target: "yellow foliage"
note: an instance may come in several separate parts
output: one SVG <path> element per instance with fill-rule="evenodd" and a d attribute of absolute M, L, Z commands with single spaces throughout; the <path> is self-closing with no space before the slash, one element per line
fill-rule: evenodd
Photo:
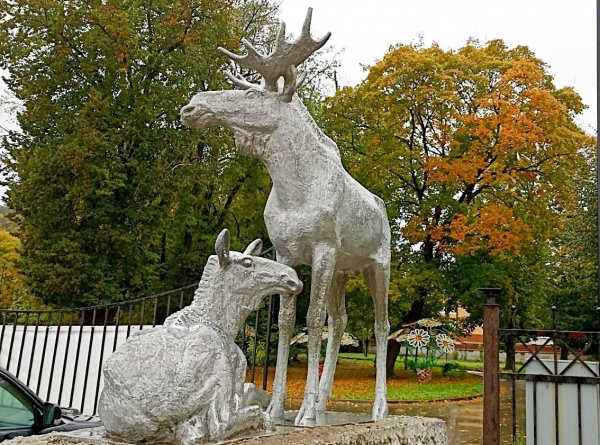
<path fill-rule="evenodd" d="M 20 258 L 18 251 L 20 247 L 20 240 L 4 229 L 0 229 L 0 307 L 8 307 L 12 303 L 13 299 L 18 292 L 22 292 L 25 288 L 24 279 L 17 265 Z"/>

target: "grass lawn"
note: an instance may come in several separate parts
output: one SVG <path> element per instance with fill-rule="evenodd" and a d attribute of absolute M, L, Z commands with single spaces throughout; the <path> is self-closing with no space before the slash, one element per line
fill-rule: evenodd
<path fill-rule="evenodd" d="M 483 371 L 483 361 L 473 361 L 459 360 L 450 358 L 446 359 L 443 355 L 438 361 L 435 366 L 442 367 L 446 361 L 456 363 L 463 365 L 466 369 Z M 339 357 L 348 360 L 367 361 L 374 362 L 375 358 L 375 354 L 370 353 L 367 358 L 363 353 L 340 353 Z M 404 367 L 404 355 L 399 355 L 396 362 L 396 371 Z"/>
<path fill-rule="evenodd" d="M 388 379 L 388 401 L 423 401 L 470 397 L 480 395 L 483 390 L 482 377 L 466 374 L 462 377 L 450 378 L 442 375 L 441 367 L 434 367 L 432 381 L 428 383 L 419 383 L 415 374 L 408 370 L 404 370 L 403 362 L 396 365 L 396 378 Z M 340 354 L 340 359 L 336 370 L 332 399 L 373 400 L 375 385 L 375 373 L 373 360 L 365 360 L 363 355 L 361 360 L 360 354 Z M 305 362 L 296 362 L 288 367 L 287 397 L 303 397 L 307 367 Z M 255 383 L 260 386 L 262 382 L 262 368 L 256 368 Z M 272 392 L 272 385 L 274 373 L 274 367 L 269 368 L 268 390 Z M 442 358 L 439 363 L 444 363 Z"/>

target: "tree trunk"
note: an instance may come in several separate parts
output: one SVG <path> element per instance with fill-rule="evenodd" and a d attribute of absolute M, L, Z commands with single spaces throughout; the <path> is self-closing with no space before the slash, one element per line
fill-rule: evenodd
<path fill-rule="evenodd" d="M 514 370 L 515 368 L 515 346 L 514 339 L 509 337 L 506 342 L 506 362 L 504 368 L 504 370 Z"/>
<path fill-rule="evenodd" d="M 565 344 L 561 347 L 560 345 L 556 345 L 560 348 L 560 359 L 562 360 L 566 360 L 568 359 L 569 351 L 566 344 Z"/>
<path fill-rule="evenodd" d="M 425 303 L 425 299 L 426 295 L 422 297 L 414 300 L 409 311 L 402 319 L 405 324 L 411 323 L 417 321 L 421 319 Z"/>
<path fill-rule="evenodd" d="M 400 343 L 393 339 L 392 340 L 388 340 L 387 347 L 386 370 L 386 374 L 387 378 L 393 377 L 395 376 L 394 369 L 395 363 L 398 356 L 400 352 L 401 347 Z"/>

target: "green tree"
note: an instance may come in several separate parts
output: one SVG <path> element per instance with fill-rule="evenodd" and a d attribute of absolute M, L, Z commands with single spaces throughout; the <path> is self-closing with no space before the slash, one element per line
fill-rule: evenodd
<path fill-rule="evenodd" d="M 69 306 L 119 300 L 183 284 L 198 278 L 206 255 L 210 253 L 214 235 L 225 225 L 236 225 L 233 232 L 245 238 L 265 233 L 261 226 L 260 207 L 236 201 L 241 192 L 253 198 L 269 186 L 255 162 L 234 158 L 231 136 L 217 129 L 198 133 L 181 128 L 178 111 L 196 91 L 226 87 L 221 71 L 227 59 L 216 50 L 219 45 L 235 48 L 243 31 L 241 13 L 230 0 L 99 1 L 11 0 L 0 4 L 0 66 L 9 70 L 8 87 L 24 105 L 17 118 L 22 132 L 13 132 L 4 141 L 5 169 L 10 187 L 8 204 L 19 216 L 23 246 L 22 267 L 35 294 L 56 305 Z"/>
<path fill-rule="evenodd" d="M 23 245 L 22 268 L 33 294 L 62 307 L 125 299 L 198 281 L 207 256 L 213 253 L 214 236 L 225 226 L 233 233 L 232 248 L 243 248 L 251 238 L 267 238 L 262 213 L 270 187 L 269 176 L 259 162 L 236 154 L 231 133 L 217 128 L 200 131 L 181 127 L 178 110 L 198 91 L 228 88 L 223 73 L 229 62 L 217 49 L 218 45 L 237 51 L 244 36 L 266 52 L 275 39 L 277 5 L 270 0 L 148 0 L 106 1 L 11 0 L 0 5 L 0 66 L 9 70 L 8 87 L 24 105 L 18 117 L 22 132 L 12 132 L 3 142 L 10 205 L 17 213 Z M 318 79 L 329 71 L 330 59 L 316 59 L 308 65 L 309 72 Z M 320 96 L 319 81 L 303 93 L 316 102 Z"/>
<path fill-rule="evenodd" d="M 598 192 L 596 178 L 596 156 L 589 158 L 588 168 L 581 171 L 576 178 L 576 199 L 570 202 L 564 213 L 563 229 L 553 244 L 553 254 L 550 264 L 552 288 L 549 302 L 557 307 L 557 325 L 559 329 L 574 330 L 599 330 L 600 314 L 596 309 L 598 305 L 598 231 L 597 218 Z"/>
<path fill-rule="evenodd" d="M 24 279 L 17 266 L 19 259 L 19 251 L 20 243 L 18 238 L 12 235 L 6 229 L 0 229 L 0 307 L 5 308 L 9 306 L 16 295 L 25 291 L 25 286 Z"/>

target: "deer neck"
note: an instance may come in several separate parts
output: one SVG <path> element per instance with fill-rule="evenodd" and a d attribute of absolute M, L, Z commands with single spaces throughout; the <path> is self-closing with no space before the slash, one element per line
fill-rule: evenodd
<path fill-rule="evenodd" d="M 302 128 L 297 128 L 294 132 L 285 134 L 280 137 L 273 135 L 264 154 L 260 159 L 268 171 L 273 185 L 273 191 L 279 203 L 284 206 L 288 203 L 294 206 L 301 206 L 305 203 L 313 202 L 322 190 L 322 181 L 330 176 L 330 171 L 342 166 L 338 156 L 325 148 L 321 142 Z"/>
<path fill-rule="evenodd" d="M 321 187 L 322 179 L 328 177 L 328 172 L 333 168 L 342 167 L 338 148 L 318 127 L 308 111 L 297 96 L 286 106 L 280 108 L 276 126 L 261 130 L 233 127 L 237 147 L 242 153 L 259 159 L 266 167 L 273 183 L 273 189 L 281 205 L 292 203 L 296 206 L 301 205 L 306 201 L 312 201 Z"/>
<path fill-rule="evenodd" d="M 192 304 L 202 318 L 198 320 L 198 324 L 205 323 L 211 325 L 226 334 L 228 338 L 235 339 L 241 328 L 249 312 L 246 308 L 239 304 L 239 299 L 244 297 L 231 292 L 226 283 L 221 283 L 218 285 L 214 285 L 202 291 L 197 291 Z"/>

